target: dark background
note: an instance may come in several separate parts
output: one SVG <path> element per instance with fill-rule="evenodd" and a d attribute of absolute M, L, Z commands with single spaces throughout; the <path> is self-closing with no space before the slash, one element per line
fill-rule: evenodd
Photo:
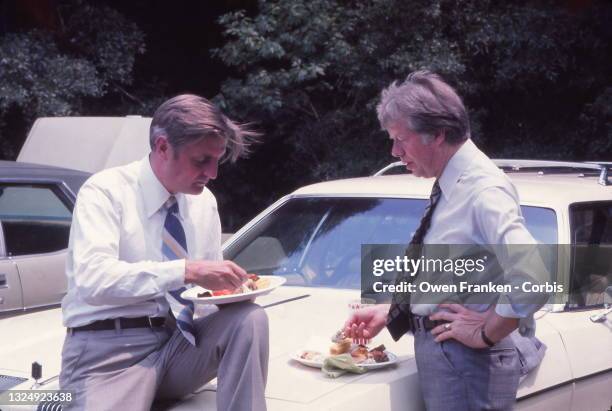
<path fill-rule="evenodd" d="M 386 137 L 378 127 L 374 110 L 381 89 L 415 69 L 428 68 L 441 74 L 458 89 L 470 111 L 473 140 L 492 157 L 612 161 L 612 3 L 607 1 L 496 1 L 312 0 L 150 1 L 0 0 L 0 158 L 14 160 L 34 119 L 41 116 L 70 115 L 150 115 L 162 100 L 187 91 L 213 99 L 232 117 L 251 124 L 264 135 L 250 158 L 222 166 L 221 177 L 210 185 L 220 202 L 224 231 L 233 231 L 279 196 L 307 183 L 343 177 L 368 175 L 392 160 Z"/>

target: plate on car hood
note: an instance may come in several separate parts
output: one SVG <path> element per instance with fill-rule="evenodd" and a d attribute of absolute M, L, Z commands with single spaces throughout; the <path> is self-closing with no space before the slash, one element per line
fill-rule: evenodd
<path fill-rule="evenodd" d="M 379 374 L 376 378 L 384 379 L 388 375 L 390 379 L 397 379 L 394 367 L 360 375 L 347 374 L 335 379 L 328 378 L 318 369 L 308 368 L 291 360 L 291 355 L 301 348 L 313 336 L 329 336 L 330 344 L 332 335 L 342 327 L 349 314 L 349 303 L 359 298 L 359 290 L 314 289 L 314 288 L 282 286 L 271 294 L 257 299 L 258 304 L 265 307 L 269 319 L 270 335 L 270 357 L 266 398 L 275 399 L 307 404 L 319 398 L 356 381 L 370 378 L 370 374 Z M 399 343 L 394 342 L 385 329 L 375 340 L 375 344 L 384 344 L 391 351 L 397 354 L 399 363 L 413 357 L 412 346 L 405 338 Z"/>

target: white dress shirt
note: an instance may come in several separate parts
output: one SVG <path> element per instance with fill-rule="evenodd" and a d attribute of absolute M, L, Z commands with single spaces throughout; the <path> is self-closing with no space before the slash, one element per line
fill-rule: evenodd
<path fill-rule="evenodd" d="M 469 138 L 447 163 L 439 179 L 442 195 L 433 214 L 430 227 L 424 239 L 424 244 L 479 244 L 486 245 L 509 244 L 538 244 L 526 228 L 521 212 L 518 194 L 514 186 L 506 174 L 497 167 Z M 534 330 L 533 313 L 544 304 L 518 306 L 510 304 L 506 296 L 502 295 L 496 306 L 496 313 L 506 318 L 520 318 L 519 329 L 522 334 L 532 334 Z M 437 304 L 418 303 L 418 294 L 410 309 L 416 314 L 426 316 L 436 311 Z"/>
<path fill-rule="evenodd" d="M 77 327 L 99 320 L 123 317 L 164 317 L 168 315 L 168 305 L 164 296 L 164 292 L 184 286 L 185 260 L 163 261 L 162 248 L 162 230 L 166 215 L 163 205 L 171 195 L 164 187 L 154 174 L 147 156 L 140 161 L 102 171 L 89 178 L 79 191 L 73 215 L 66 266 L 68 285 L 67 293 L 62 302 L 64 325 L 68 327 Z M 205 187 L 200 195 L 176 194 L 179 210 L 179 217 L 185 231 L 189 259 L 222 260 L 221 245 L 221 228 L 215 196 Z"/>

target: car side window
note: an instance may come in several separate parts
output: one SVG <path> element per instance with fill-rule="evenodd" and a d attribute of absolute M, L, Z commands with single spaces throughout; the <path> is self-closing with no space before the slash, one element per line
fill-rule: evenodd
<path fill-rule="evenodd" d="M 558 243 L 557 217 L 555 211 L 549 208 L 530 206 L 521 206 L 521 210 L 528 230 L 537 242 L 541 244 L 554 244 Z"/>
<path fill-rule="evenodd" d="M 15 256 L 44 253 L 58 251 L 67 248 L 72 214 L 58 187 L 53 185 L 25 184 L 12 184 L 0 184 L 0 218 L 4 242 L 4 251 L 7 256 Z"/>
<path fill-rule="evenodd" d="M 612 284 L 612 202 L 574 203 L 570 208 L 570 219 L 572 239 L 572 252 L 570 298 L 570 307 L 587 307 L 603 304 L 604 295 L 606 287 Z"/>

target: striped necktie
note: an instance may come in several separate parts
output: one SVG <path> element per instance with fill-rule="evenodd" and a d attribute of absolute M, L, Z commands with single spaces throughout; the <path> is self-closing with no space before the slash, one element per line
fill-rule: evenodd
<path fill-rule="evenodd" d="M 386 325 L 392 337 L 396 342 L 404 334 L 408 331 L 412 331 L 411 323 L 410 300 L 410 293 L 394 293 L 392 303 L 388 315 Z M 431 190 L 430 200 L 428 205 L 417 229 L 414 234 L 406 251 L 406 255 L 412 259 L 419 258 L 422 250 L 422 246 L 424 238 L 431 225 L 431 221 L 433 214 L 441 196 L 441 190 L 437 178 Z M 403 271 L 397 278 L 396 283 L 403 281 L 414 282 L 418 273 L 411 277 L 407 277 Z"/>
<path fill-rule="evenodd" d="M 178 204 L 175 197 L 171 196 L 165 204 L 167 211 L 162 236 L 162 253 L 166 261 L 187 258 L 187 248 L 185 232 L 178 217 Z M 175 318 L 177 326 L 183 335 L 191 344 L 195 346 L 195 336 L 193 321 L 194 306 L 193 302 L 183 299 L 180 295 L 187 287 L 182 287 L 179 289 L 168 291 L 165 295 L 170 307 L 171 311 Z"/>

